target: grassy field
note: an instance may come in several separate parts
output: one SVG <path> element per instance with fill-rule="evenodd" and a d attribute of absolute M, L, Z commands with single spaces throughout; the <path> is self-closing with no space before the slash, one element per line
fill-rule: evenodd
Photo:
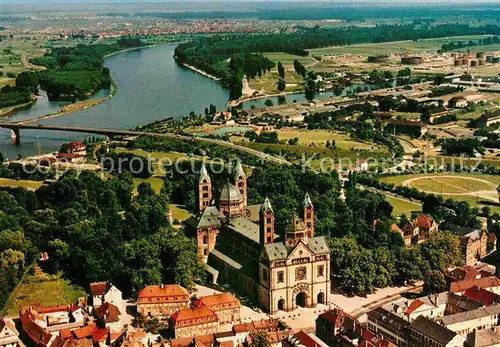
<path fill-rule="evenodd" d="M 402 199 L 397 198 L 390 196 L 385 196 L 385 199 L 394 207 L 393 214 L 403 215 L 401 214 L 411 215 L 412 210 L 413 211 L 421 211 L 421 207 L 420 204 Z"/>
<path fill-rule="evenodd" d="M 374 143 L 355 141 L 349 135 L 325 130 L 308 130 L 286 129 L 276 130 L 279 140 L 286 140 L 296 138 L 298 138 L 300 146 L 308 146 L 312 144 L 316 145 L 318 147 L 325 147 L 328 140 L 330 141 L 334 140 L 337 148 L 342 149 L 348 149 L 387 152 L 384 147 Z"/>
<path fill-rule="evenodd" d="M 294 60 L 298 60 L 301 63 L 306 66 L 315 62 L 313 58 L 309 56 L 305 57 L 286 53 L 282 52 L 270 52 L 268 53 L 264 53 L 264 56 L 276 63 L 281 62 L 285 69 L 285 70 L 289 70 L 293 71 L 294 69 L 293 64 Z"/>
<path fill-rule="evenodd" d="M 191 216 L 191 213 L 187 210 L 181 205 L 171 204 L 170 207 L 172 211 L 172 215 L 174 220 L 176 219 L 180 221 L 183 221 L 187 219 Z"/>
<path fill-rule="evenodd" d="M 1 178 L 0 179 L 0 188 L 1 186 L 12 187 L 20 187 L 32 190 L 36 190 L 37 189 L 42 185 L 41 181 L 20 180 Z"/>
<path fill-rule="evenodd" d="M 382 177 L 380 180 L 384 182 L 388 182 L 393 183 L 396 185 L 401 185 L 405 181 L 412 178 L 432 176 L 451 176 L 455 175 L 458 177 L 468 177 L 480 179 L 492 182 L 494 184 L 500 184 L 500 176 L 481 174 L 457 173 L 456 174 L 452 173 L 423 173 L 425 174 L 402 175 L 390 176 Z M 455 178 L 450 178 L 451 181 Z"/>
<path fill-rule="evenodd" d="M 414 53 L 430 51 L 437 51 L 444 43 L 473 40 L 486 37 L 488 35 L 474 35 L 472 36 L 450 37 L 445 38 L 427 39 L 415 41 L 405 41 L 384 43 L 366 44 L 353 45 L 349 46 L 328 47 L 309 50 L 310 55 L 322 55 L 345 54 L 362 54 L 369 55 L 412 52 Z"/>
<path fill-rule="evenodd" d="M 446 194 L 461 193 L 470 193 L 475 191 L 488 190 L 495 190 L 497 185 L 488 181 L 480 181 L 473 178 L 453 177 L 453 178 L 441 176 L 435 176 L 433 177 L 425 177 L 414 181 L 410 183 L 410 186 L 424 191 L 433 192 L 438 192 Z"/>
<path fill-rule="evenodd" d="M 140 178 L 133 178 L 134 192 L 135 193 L 137 193 L 137 187 L 142 183 L 150 183 L 152 188 L 156 193 L 160 193 L 162 186 L 163 188 L 163 179 L 159 177 L 151 177 L 146 179 Z"/>
<path fill-rule="evenodd" d="M 277 83 L 279 79 L 279 75 L 276 69 L 270 71 L 270 73 L 266 73 L 260 77 L 255 78 L 249 80 L 249 84 L 250 88 L 254 89 L 263 93 L 270 94 L 275 94 L 279 93 L 277 87 Z M 285 75 L 285 79 L 287 86 L 285 92 L 301 91 L 305 88 L 300 84 L 303 82 L 303 78 L 294 71 L 286 71 Z"/>
<path fill-rule="evenodd" d="M 7 316 L 17 316 L 20 306 L 39 303 L 43 306 L 61 305 L 76 302 L 77 297 L 86 296 L 85 291 L 80 287 L 71 285 L 70 282 L 58 276 L 53 278 L 48 276 L 38 276 L 27 276 L 22 283 L 17 286 L 13 291 L 11 299 L 6 307 L 1 311 Z"/>

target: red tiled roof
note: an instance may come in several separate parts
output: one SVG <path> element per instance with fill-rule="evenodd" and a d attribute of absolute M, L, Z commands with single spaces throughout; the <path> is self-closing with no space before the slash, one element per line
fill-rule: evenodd
<path fill-rule="evenodd" d="M 493 276 L 488 277 L 484 277 L 479 279 L 473 279 L 456 282 L 452 282 L 450 285 L 450 292 L 455 293 L 459 292 L 463 292 L 470 288 L 477 286 L 483 288 L 500 287 L 500 278 Z"/>
<path fill-rule="evenodd" d="M 72 332 L 76 339 L 80 339 L 87 338 L 92 336 L 93 331 L 97 329 L 95 325 L 93 324 L 89 324 L 89 325 L 73 330 Z"/>
<path fill-rule="evenodd" d="M 195 302 L 195 306 L 197 307 L 201 305 L 204 305 L 212 309 L 217 309 L 219 305 L 228 305 L 232 307 L 240 307 L 240 301 L 236 298 L 229 292 L 221 293 L 202 297 Z"/>
<path fill-rule="evenodd" d="M 147 286 L 140 291 L 138 295 L 138 303 L 161 302 L 189 302 L 189 294 L 186 289 L 176 284 L 173 285 L 153 285 Z"/>
<path fill-rule="evenodd" d="M 424 304 L 423 302 L 417 299 L 412 302 L 408 308 L 405 313 L 405 315 L 409 315 Z"/>
<path fill-rule="evenodd" d="M 478 271 L 470 265 L 466 265 L 459 268 L 457 268 L 451 271 L 448 275 L 450 277 L 456 280 L 464 280 L 475 279 L 478 274 L 479 276 L 479 271 Z"/>
<path fill-rule="evenodd" d="M 196 320 L 203 318 L 209 318 L 213 322 L 218 321 L 217 315 L 209 308 L 205 306 L 200 306 L 192 309 L 190 308 L 180 310 L 172 314 L 171 318 L 176 326 L 178 323 L 184 323 L 183 326 L 195 325 L 200 324 Z"/>
<path fill-rule="evenodd" d="M 50 346 L 51 347 L 63 347 L 65 345 L 66 341 L 62 338 L 60 336 L 56 336 L 56 337 L 52 342 Z"/>
<path fill-rule="evenodd" d="M 42 327 L 35 323 L 35 317 L 31 311 L 27 310 L 21 317 L 21 322 L 23 329 L 26 333 L 36 344 L 45 345 L 50 341 L 51 337 L 50 332 Z"/>
<path fill-rule="evenodd" d="M 341 310 L 330 310 L 325 312 L 318 316 L 320 317 L 333 325 L 338 328 L 342 326 L 343 323 L 345 318 L 349 318 L 350 319 L 355 320 L 354 318 L 345 312 Z"/>
<path fill-rule="evenodd" d="M 430 228 L 434 222 L 433 219 L 423 214 L 420 214 L 417 218 L 417 224 L 419 227 L 420 228 Z"/>
<path fill-rule="evenodd" d="M 192 346 L 193 342 L 198 345 L 211 345 L 215 342 L 215 338 L 213 334 L 211 335 L 206 335 L 198 336 L 194 338 L 193 337 L 179 338 L 170 340 L 170 343 L 171 347 L 187 347 Z"/>
<path fill-rule="evenodd" d="M 488 306 L 495 302 L 497 302 L 499 298 L 499 296 L 485 289 L 478 287 L 468 288 L 464 293 L 463 296 L 476 301 L 481 302 L 484 306 Z"/>
<path fill-rule="evenodd" d="M 110 332 L 109 327 L 107 328 L 97 329 L 92 332 L 91 337 L 92 335 L 92 340 L 94 343 L 98 343 L 99 341 L 106 340 L 109 333 Z"/>
<path fill-rule="evenodd" d="M 115 322 L 119 321 L 119 317 L 121 314 L 117 306 L 114 305 L 107 302 L 104 303 L 104 304 L 95 309 L 95 312 L 96 316 L 102 320 L 107 323 Z"/>
<path fill-rule="evenodd" d="M 93 297 L 94 296 L 100 296 L 106 294 L 108 290 L 109 290 L 111 286 L 109 282 L 93 282 L 95 283 L 90 283 L 90 291 Z"/>
<path fill-rule="evenodd" d="M 233 331 L 236 333 L 241 333 L 255 330 L 253 323 L 243 323 L 239 324 L 234 324 L 233 327 Z"/>
<path fill-rule="evenodd" d="M 300 341 L 300 345 L 302 345 L 306 347 L 315 347 L 319 346 L 314 339 L 313 339 L 306 333 L 301 330 L 297 333 L 293 335 L 293 338 L 297 339 Z"/>
<path fill-rule="evenodd" d="M 73 335 L 72 334 L 71 330 L 69 329 L 64 329 L 59 332 L 61 338 L 64 339 L 71 339 Z"/>

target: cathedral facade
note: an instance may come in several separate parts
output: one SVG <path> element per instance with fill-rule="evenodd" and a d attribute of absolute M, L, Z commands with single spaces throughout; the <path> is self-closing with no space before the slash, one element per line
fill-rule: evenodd
<path fill-rule="evenodd" d="M 228 283 L 242 295 L 250 297 L 269 313 L 273 314 L 279 311 L 291 311 L 299 307 L 313 307 L 318 304 L 330 304 L 330 251 L 323 237 L 314 235 L 314 208 L 310 197 L 306 193 L 299 216 L 292 214 L 280 237 L 275 229 L 274 211 L 268 198 L 260 205 L 247 205 L 247 178 L 239 162 L 234 173 L 234 181 L 225 183 L 219 194 L 218 207 L 212 204 L 212 187 L 210 178 L 203 164 L 197 182 L 197 203 L 199 210 L 198 214 L 187 220 L 185 226 L 188 234 L 197 239 L 199 257 L 206 263 L 206 268 L 212 279 L 220 284 Z"/>

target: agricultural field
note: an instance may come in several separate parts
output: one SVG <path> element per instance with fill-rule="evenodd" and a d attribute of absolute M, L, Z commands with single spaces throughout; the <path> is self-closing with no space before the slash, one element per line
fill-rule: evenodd
<path fill-rule="evenodd" d="M 62 305 L 76 302 L 77 298 L 87 295 L 81 287 L 73 285 L 67 280 L 63 279 L 60 274 L 56 276 L 39 273 L 31 276 L 26 276 L 22 283 L 18 284 L 12 293 L 11 297 L 3 309 L 1 313 L 8 317 L 13 317 L 18 315 L 20 306 L 23 306 L 38 303 L 44 306 Z"/>
<path fill-rule="evenodd" d="M 273 69 L 270 73 L 266 73 L 260 77 L 258 77 L 249 80 L 249 87 L 258 91 L 264 94 L 276 94 L 280 93 L 277 88 L 277 84 L 279 77 L 277 70 Z M 285 81 L 287 85 L 285 91 L 286 92 L 302 91 L 305 88 L 300 84 L 303 82 L 303 78 L 294 71 L 289 71 L 287 70 L 285 74 Z"/>
<path fill-rule="evenodd" d="M 309 50 L 310 55 L 314 56 L 340 54 L 358 54 L 371 55 L 397 53 L 420 53 L 432 51 L 437 51 L 445 43 L 460 41 L 476 40 L 487 37 L 489 35 L 473 35 L 469 36 L 465 36 L 441 38 L 430 39 L 426 39 L 415 41 L 404 41 L 385 43 L 362 44 L 356 45 L 337 47 L 329 47 L 313 49 Z"/>
<path fill-rule="evenodd" d="M 303 56 L 294 55 L 282 52 L 270 52 L 268 53 L 264 53 L 264 56 L 276 63 L 281 62 L 283 65 L 286 71 L 294 71 L 294 67 L 293 64 L 294 60 L 297 60 L 305 66 L 307 66 L 316 62 L 316 60 L 310 56 L 305 57 Z"/>
<path fill-rule="evenodd" d="M 21 180 L 10 179 L 4 178 L 0 178 L 0 187 L 18 187 L 25 188 L 29 190 L 36 190 L 42 185 L 42 181 Z"/>

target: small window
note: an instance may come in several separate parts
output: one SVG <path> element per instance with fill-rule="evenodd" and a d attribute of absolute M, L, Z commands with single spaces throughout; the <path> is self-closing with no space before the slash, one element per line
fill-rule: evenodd
<path fill-rule="evenodd" d="M 263 268 L 262 273 L 262 280 L 267 283 L 268 281 L 268 273 L 267 269 Z"/>
<path fill-rule="evenodd" d="M 266 233 L 271 233 L 272 232 L 272 228 L 271 227 L 267 227 L 266 231 L 268 232 Z"/>
<path fill-rule="evenodd" d="M 311 218 L 311 214 L 309 211 L 306 215 L 306 216 L 309 220 Z"/>
<path fill-rule="evenodd" d="M 202 190 L 204 191 L 208 191 L 208 186 L 203 186 Z"/>
<path fill-rule="evenodd" d="M 319 265 L 318 268 L 318 277 L 324 276 L 324 267 L 323 265 Z"/>
<path fill-rule="evenodd" d="M 283 271 L 279 271 L 277 274 L 277 283 L 284 283 L 284 273 Z"/>
<path fill-rule="evenodd" d="M 271 223 L 271 218 L 267 217 L 269 218 L 266 218 L 266 223 L 269 224 Z"/>

